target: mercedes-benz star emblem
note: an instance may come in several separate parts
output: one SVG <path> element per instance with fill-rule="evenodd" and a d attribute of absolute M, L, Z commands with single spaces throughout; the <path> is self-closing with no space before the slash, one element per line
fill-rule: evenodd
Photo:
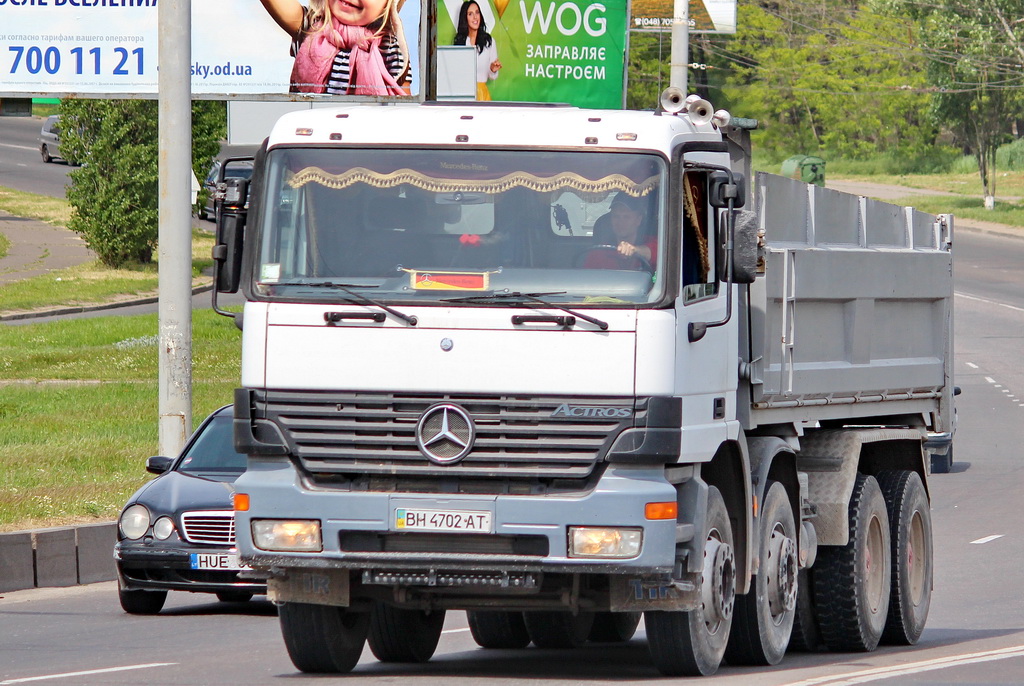
<path fill-rule="evenodd" d="M 444 465 L 453 464 L 465 458 L 472 449 L 475 436 L 475 426 L 468 413 L 460 407 L 453 404 L 442 403 L 431 406 L 423 414 L 416 426 L 416 443 L 423 455 L 433 462 Z"/>

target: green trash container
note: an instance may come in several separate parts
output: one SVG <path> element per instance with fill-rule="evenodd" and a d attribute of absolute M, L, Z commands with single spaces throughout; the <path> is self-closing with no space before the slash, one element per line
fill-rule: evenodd
<path fill-rule="evenodd" d="M 806 183 L 812 183 L 819 186 L 824 186 L 825 180 L 825 159 L 816 156 L 796 155 L 789 158 L 783 162 L 781 170 L 782 175 L 792 178 L 801 180 Z"/>

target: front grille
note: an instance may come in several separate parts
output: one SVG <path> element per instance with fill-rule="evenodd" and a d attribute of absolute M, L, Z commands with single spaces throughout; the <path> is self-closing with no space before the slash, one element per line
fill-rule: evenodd
<path fill-rule="evenodd" d="M 233 511 L 196 511 L 182 514 L 182 531 L 184 539 L 190 543 L 222 545 L 232 547 L 235 543 L 235 534 L 234 515 Z"/>
<path fill-rule="evenodd" d="M 352 393 L 269 391 L 254 393 L 254 417 L 270 419 L 281 428 L 293 454 L 311 474 L 328 477 L 333 474 L 399 477 L 432 476 L 493 479 L 561 479 L 584 480 L 592 473 L 621 429 L 645 422 L 646 402 L 635 408 L 633 397 L 596 398 L 495 395 Z M 439 402 L 457 404 L 467 411 L 475 424 L 476 436 L 471 452 L 456 464 L 439 465 L 427 460 L 416 445 L 416 425 L 424 411 Z M 593 408 L 570 417 L 567 412 L 551 416 L 562 406 Z"/>

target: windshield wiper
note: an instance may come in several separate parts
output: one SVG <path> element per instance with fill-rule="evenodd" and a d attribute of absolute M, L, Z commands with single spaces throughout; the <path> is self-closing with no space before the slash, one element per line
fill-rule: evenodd
<path fill-rule="evenodd" d="M 564 295 L 565 291 L 555 292 L 525 293 L 518 292 L 494 293 L 485 295 L 467 296 L 445 299 L 445 302 L 463 303 L 497 301 L 506 301 L 531 302 L 537 303 L 546 307 L 559 310 L 595 325 L 602 330 L 606 330 L 610 327 L 607 322 L 579 312 L 558 304 L 545 300 L 540 296 Z"/>
<path fill-rule="evenodd" d="M 418 325 L 418 317 L 406 314 L 373 299 L 352 290 L 351 287 L 366 288 L 378 288 L 378 285 L 370 285 L 343 283 L 328 281 L 311 282 L 303 281 L 292 281 L 288 282 L 278 282 L 273 285 L 304 286 L 339 290 L 347 296 L 346 300 L 354 304 L 376 307 L 414 326 Z"/>

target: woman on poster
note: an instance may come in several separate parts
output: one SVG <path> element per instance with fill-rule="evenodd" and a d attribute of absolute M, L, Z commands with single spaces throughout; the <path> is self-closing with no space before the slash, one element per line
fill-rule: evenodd
<path fill-rule="evenodd" d="M 295 59 L 290 80 L 290 91 L 336 95 L 408 95 L 409 67 L 409 52 L 399 13 L 403 0 L 310 0 L 308 9 L 297 0 L 260 0 L 274 21 L 292 37 L 292 54 Z"/>
<path fill-rule="evenodd" d="M 491 101 L 487 82 L 497 78 L 498 73 L 502 66 L 498 56 L 496 44 L 493 38 L 488 32 L 479 4 L 474 0 L 467 0 L 461 5 L 454 45 L 474 45 L 477 50 L 477 101 Z"/>

